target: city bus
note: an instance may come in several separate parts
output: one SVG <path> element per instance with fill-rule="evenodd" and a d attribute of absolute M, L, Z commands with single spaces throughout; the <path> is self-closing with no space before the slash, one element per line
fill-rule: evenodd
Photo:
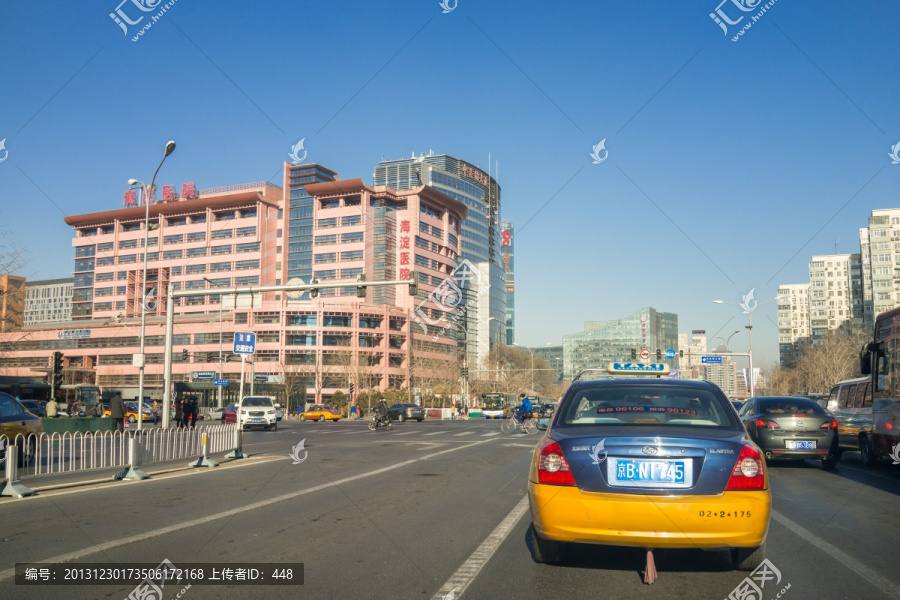
<path fill-rule="evenodd" d="M 100 388 L 94 385 L 76 384 L 63 384 L 57 392 L 57 399 L 60 405 L 60 411 L 65 410 L 73 402 L 78 410 L 90 411 L 93 406 L 100 400 Z"/>
<path fill-rule="evenodd" d="M 47 384 L 30 381 L 24 381 L 18 378 L 6 377 L 0 377 L 0 390 L 22 400 L 36 400 L 46 402 L 50 401 L 51 390 L 51 386 Z"/>
<path fill-rule="evenodd" d="M 871 426 L 858 428 L 857 443 L 864 464 L 869 465 L 884 457 L 891 457 L 895 464 L 900 464 L 900 309 L 895 309 L 876 316 L 873 340 L 864 346 L 860 359 L 861 373 L 869 377 L 871 394 L 858 394 L 860 402 L 854 404 L 854 411 L 860 420 L 864 415 Z"/>
<path fill-rule="evenodd" d="M 494 418 L 504 418 L 507 411 L 513 408 L 517 405 L 517 398 L 514 394 L 496 393 L 484 393 L 481 397 L 481 404 L 482 416 L 489 419 Z"/>

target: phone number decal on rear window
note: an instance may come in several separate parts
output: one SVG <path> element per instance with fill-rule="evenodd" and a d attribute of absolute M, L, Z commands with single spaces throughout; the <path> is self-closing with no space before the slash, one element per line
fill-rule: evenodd
<path fill-rule="evenodd" d="M 698 514 L 700 517 L 717 518 L 744 518 L 751 517 L 752 515 L 750 510 L 743 511 L 732 510 L 728 511 L 724 510 L 700 510 Z"/>

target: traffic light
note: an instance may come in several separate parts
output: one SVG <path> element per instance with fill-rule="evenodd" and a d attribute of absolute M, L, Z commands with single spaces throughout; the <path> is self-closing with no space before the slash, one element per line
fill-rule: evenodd
<path fill-rule="evenodd" d="M 316 289 L 313 289 L 309 290 L 310 297 L 314 299 L 318 297 L 319 295 L 319 291 L 316 287 Z M 310 281 L 311 286 L 312 285 L 316 285 L 320 282 L 315 278 Z"/>
<path fill-rule="evenodd" d="M 414 271 L 409 273 L 409 294 L 411 297 L 415 297 L 418 295 L 419 283 L 419 273 Z"/>
<path fill-rule="evenodd" d="M 683 350 L 679 350 L 679 358 L 683 358 L 684 356 L 684 352 Z"/>
<path fill-rule="evenodd" d="M 215 362 L 215 353 L 213 352 L 208 352 L 206 355 L 206 362 L 209 363 Z"/>
<path fill-rule="evenodd" d="M 366 298 L 366 286 L 357 286 L 356 291 L 356 296 L 359 298 Z M 365 282 L 366 280 L 365 274 L 361 273 L 357 275 L 357 282 Z M 351 388 L 351 395 L 352 393 L 352 386 Z"/>
<path fill-rule="evenodd" d="M 240 362 L 241 360 L 241 355 L 232 353 L 227 356 L 226 362 Z"/>
<path fill-rule="evenodd" d="M 355 385 L 352 383 L 350 383 L 349 386 L 349 392 L 350 396 L 353 396 L 354 394 L 355 389 Z"/>
<path fill-rule="evenodd" d="M 660 361 L 662 357 L 661 350 L 662 349 L 658 348 L 656 350 L 656 357 L 657 361 Z"/>
<path fill-rule="evenodd" d="M 633 348 L 631 350 L 631 358 L 632 360 L 636 360 L 637 356 L 636 350 L 637 349 Z"/>
<path fill-rule="evenodd" d="M 63 354 L 58 351 L 53 353 L 52 376 L 52 384 L 55 389 L 59 389 L 62 383 L 62 364 Z"/>
<path fill-rule="evenodd" d="M 467 367 L 463 367 L 462 370 L 462 376 L 464 379 L 468 378 L 468 369 Z"/>
<path fill-rule="evenodd" d="M 189 352 L 187 349 L 183 349 L 182 354 L 182 362 L 188 362 L 189 360 Z"/>

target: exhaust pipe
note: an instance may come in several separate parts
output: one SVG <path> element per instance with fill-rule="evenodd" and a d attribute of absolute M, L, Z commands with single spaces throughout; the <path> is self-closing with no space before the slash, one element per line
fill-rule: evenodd
<path fill-rule="evenodd" d="M 765 452 L 765 457 L 767 460 L 771 460 L 772 458 L 772 453 L 770 452 Z"/>

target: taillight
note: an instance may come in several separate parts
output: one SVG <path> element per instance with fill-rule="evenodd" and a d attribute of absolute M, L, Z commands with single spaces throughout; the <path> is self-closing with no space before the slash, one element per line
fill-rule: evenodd
<path fill-rule="evenodd" d="M 761 490 L 765 489 L 765 482 L 764 461 L 759 451 L 751 445 L 744 445 L 737 459 L 731 476 L 726 487 L 726 491 L 743 490 Z"/>
<path fill-rule="evenodd" d="M 832 421 L 827 421 L 820 426 L 821 429 L 824 429 L 837 430 L 837 421 L 835 420 L 830 420 Z"/>
<path fill-rule="evenodd" d="M 541 447 L 538 468 L 538 477 L 539 483 L 552 485 L 575 486 L 576 484 L 568 464 L 558 443 L 552 440 L 550 440 Z"/>
<path fill-rule="evenodd" d="M 764 419 L 756 419 L 756 427 L 766 427 L 770 429 L 774 429 L 779 428 L 779 425 L 773 421 L 768 420 Z"/>

